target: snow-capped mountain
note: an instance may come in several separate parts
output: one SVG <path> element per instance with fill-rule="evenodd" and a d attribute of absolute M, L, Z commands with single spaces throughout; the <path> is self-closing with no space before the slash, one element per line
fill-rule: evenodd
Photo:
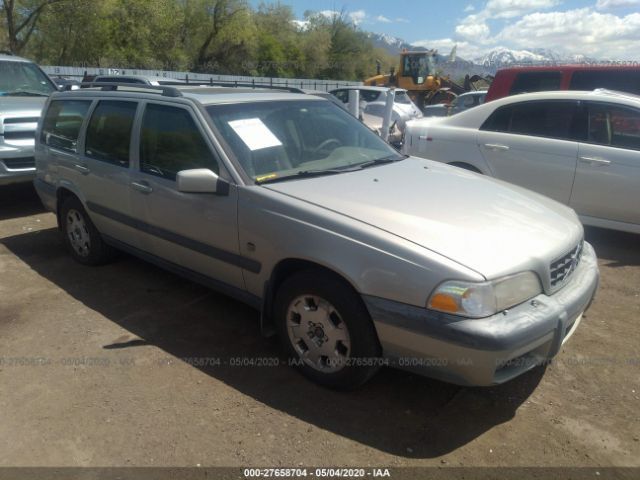
<path fill-rule="evenodd" d="M 501 47 L 493 50 L 481 57 L 474 59 L 473 63 L 488 68 L 499 68 L 515 64 L 524 65 L 529 64 L 533 65 L 537 64 L 570 63 L 581 63 L 593 61 L 594 60 L 582 55 L 565 55 L 550 49 L 540 48 L 534 48 L 517 50 Z"/>
<path fill-rule="evenodd" d="M 437 63 L 444 72 L 452 71 L 472 70 L 476 73 L 487 74 L 494 74 L 497 69 L 515 64 L 520 65 L 527 65 L 563 63 L 578 63 L 593 62 L 595 59 L 582 55 L 566 55 L 550 49 L 542 48 L 512 49 L 500 47 L 472 60 L 467 60 L 458 56 L 453 64 L 449 64 L 449 52 L 438 52 Z M 383 48 L 393 55 L 399 54 L 403 49 L 423 51 L 428 48 L 412 45 L 400 38 L 385 34 L 367 32 L 368 37 L 372 40 L 375 47 Z"/>

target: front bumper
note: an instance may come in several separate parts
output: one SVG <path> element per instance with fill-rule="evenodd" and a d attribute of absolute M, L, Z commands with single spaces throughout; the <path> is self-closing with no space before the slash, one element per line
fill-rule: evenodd
<path fill-rule="evenodd" d="M 16 183 L 31 182 L 35 177 L 36 172 L 35 163 L 33 141 L 29 144 L 20 146 L 13 146 L 0 141 L 0 186 Z"/>
<path fill-rule="evenodd" d="M 503 383 L 553 358 L 579 325 L 583 313 L 589 306 L 595 294 L 599 279 L 597 260 L 593 248 L 585 242 L 581 261 L 566 285 L 551 296 L 542 294 L 522 304 L 487 318 L 479 319 L 469 319 L 369 296 L 363 298 L 374 322 L 385 356 L 393 366 L 463 385 L 485 386 Z"/>

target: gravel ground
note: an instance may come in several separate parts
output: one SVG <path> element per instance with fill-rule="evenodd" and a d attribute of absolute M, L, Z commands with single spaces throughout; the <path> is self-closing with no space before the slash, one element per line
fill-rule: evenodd
<path fill-rule="evenodd" d="M 640 316 L 640 236 L 588 228 L 587 237 L 598 253 L 602 278 L 597 298 L 577 331 L 551 366 L 534 370 L 500 387 L 464 388 L 389 369 L 383 370 L 364 387 L 352 393 L 338 393 L 315 386 L 285 365 L 256 367 L 228 365 L 244 357 L 282 359 L 277 342 L 259 336 L 258 314 L 249 307 L 126 255 L 107 267 L 91 268 L 76 264 L 63 249 L 52 214 L 44 212 L 31 186 L 0 188 L 0 466 L 143 466 L 202 467 L 296 466 L 474 467 L 640 467 L 640 361 L 638 320 Z"/>

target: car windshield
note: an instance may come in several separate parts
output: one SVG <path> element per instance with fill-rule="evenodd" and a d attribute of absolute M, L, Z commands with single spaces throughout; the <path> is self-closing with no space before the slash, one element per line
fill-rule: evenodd
<path fill-rule="evenodd" d="M 11 95 L 26 95 L 41 96 L 48 95 L 56 89 L 43 72 L 34 64 L 26 62 L 16 61 L 2 61 L 0 64 L 0 95 L 8 96 Z"/>
<path fill-rule="evenodd" d="M 306 100 L 298 101 L 288 100 L 214 105 L 206 108 L 216 127 L 223 137 L 230 152 L 239 162 L 246 173 L 258 183 L 316 174 L 333 174 L 405 158 L 372 131 L 344 110 L 330 102 L 319 100 Z"/>

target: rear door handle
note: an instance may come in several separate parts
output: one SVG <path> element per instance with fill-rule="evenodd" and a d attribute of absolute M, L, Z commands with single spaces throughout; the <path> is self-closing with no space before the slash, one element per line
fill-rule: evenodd
<path fill-rule="evenodd" d="M 489 149 L 500 151 L 505 151 L 509 150 L 509 146 L 500 144 L 492 144 L 488 143 L 490 144 L 484 144 L 485 147 Z"/>
<path fill-rule="evenodd" d="M 85 175 L 89 173 L 90 173 L 90 169 L 84 165 L 80 164 L 74 164 L 73 167 L 75 170 Z"/>
<path fill-rule="evenodd" d="M 586 163 L 595 164 L 600 166 L 609 165 L 611 164 L 611 161 L 601 158 L 596 157 L 580 156 L 579 158 L 582 163 Z"/>
<path fill-rule="evenodd" d="M 148 194 L 152 192 L 153 188 L 145 182 L 132 182 L 131 185 L 134 189 L 142 193 Z"/>

